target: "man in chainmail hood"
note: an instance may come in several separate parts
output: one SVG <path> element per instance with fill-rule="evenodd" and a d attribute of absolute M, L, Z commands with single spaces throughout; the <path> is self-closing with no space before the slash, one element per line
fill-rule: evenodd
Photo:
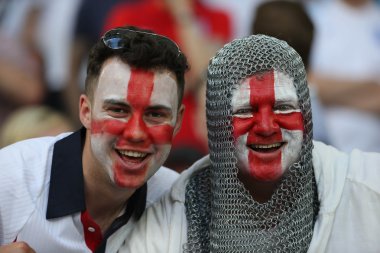
<path fill-rule="evenodd" d="M 312 140 L 311 106 L 304 65 L 298 53 L 285 42 L 265 35 L 252 35 L 245 38 L 235 40 L 225 46 L 211 59 L 208 69 L 206 101 L 206 110 L 210 155 L 202 159 L 184 172 L 168 194 L 145 213 L 130 238 L 116 238 L 107 252 L 115 252 L 122 242 L 119 252 L 330 252 L 380 252 L 380 242 L 376 237 L 380 230 L 380 171 L 377 167 L 380 162 L 380 154 L 361 152 L 357 150 L 348 155 L 333 148 Z M 368 208 L 363 211 L 364 204 Z"/>
<path fill-rule="evenodd" d="M 211 250 L 217 252 L 226 252 L 235 250 L 249 252 L 280 252 L 286 248 L 288 252 L 306 252 L 311 240 L 314 223 L 319 204 L 316 197 L 317 193 L 312 164 L 312 137 L 311 108 L 304 67 L 300 56 L 284 42 L 261 35 L 234 41 L 218 52 L 209 65 L 208 72 L 207 95 L 206 106 L 211 165 L 209 169 L 212 184 L 211 191 L 202 187 L 209 179 L 203 175 L 207 170 L 194 175 L 190 180 L 186 195 L 186 207 L 189 223 L 188 247 L 209 237 Z M 198 226 L 198 213 L 210 211 L 210 230 Z M 211 192 L 210 201 L 205 202 L 206 207 L 200 205 L 200 193 L 204 189 L 203 195 Z M 207 178 L 204 182 L 196 177 Z"/>

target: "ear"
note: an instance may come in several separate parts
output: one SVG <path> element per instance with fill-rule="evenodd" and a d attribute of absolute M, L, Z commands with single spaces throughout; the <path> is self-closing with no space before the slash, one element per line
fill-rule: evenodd
<path fill-rule="evenodd" d="M 175 136 L 179 131 L 181 127 L 184 113 L 185 108 L 186 107 L 182 104 L 179 109 L 177 115 L 177 119 L 176 123 L 174 127 L 174 132 L 173 136 Z"/>
<path fill-rule="evenodd" d="M 80 97 L 79 102 L 79 114 L 80 120 L 83 125 L 86 129 L 91 129 L 91 103 L 89 99 L 86 95 L 82 94 Z"/>

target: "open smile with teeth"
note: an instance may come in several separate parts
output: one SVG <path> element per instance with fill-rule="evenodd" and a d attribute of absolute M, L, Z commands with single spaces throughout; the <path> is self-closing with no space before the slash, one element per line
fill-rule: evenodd
<path fill-rule="evenodd" d="M 252 144 L 248 146 L 253 150 L 257 152 L 265 152 L 263 153 L 271 152 L 275 151 L 281 148 L 281 147 L 286 144 L 283 142 L 277 142 L 279 143 L 267 144 Z"/>
<path fill-rule="evenodd" d="M 124 150 L 117 150 L 118 153 L 123 157 L 129 159 L 138 160 L 142 160 L 149 155 L 148 154 L 148 153 L 132 151 Z"/>

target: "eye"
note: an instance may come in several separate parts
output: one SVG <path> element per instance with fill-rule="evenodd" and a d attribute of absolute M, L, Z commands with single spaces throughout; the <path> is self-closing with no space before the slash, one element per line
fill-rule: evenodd
<path fill-rule="evenodd" d="M 287 113 L 298 112 L 299 110 L 298 106 L 295 106 L 291 104 L 279 104 L 281 105 L 276 105 L 274 109 L 274 112 L 277 113 Z"/>
<path fill-rule="evenodd" d="M 123 113 L 126 111 L 122 108 L 111 108 L 110 111 L 117 113 Z"/>
<path fill-rule="evenodd" d="M 153 118 L 160 118 L 164 117 L 164 114 L 157 112 L 151 112 L 147 113 L 147 116 Z"/>
<path fill-rule="evenodd" d="M 233 112 L 233 116 L 243 118 L 247 118 L 252 116 L 253 114 L 252 108 L 240 108 L 242 109 L 238 109 Z"/>
<path fill-rule="evenodd" d="M 129 112 L 129 110 L 123 107 L 115 106 L 111 106 L 106 109 L 109 115 L 113 117 L 118 118 L 125 117 Z"/>
<path fill-rule="evenodd" d="M 144 117 L 147 122 L 151 124 L 160 124 L 169 122 L 171 119 L 171 113 L 165 110 L 150 110 L 145 113 Z"/>

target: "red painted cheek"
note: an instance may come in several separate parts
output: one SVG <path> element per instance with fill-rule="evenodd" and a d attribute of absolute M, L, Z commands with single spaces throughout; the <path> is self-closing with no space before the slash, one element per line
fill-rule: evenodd
<path fill-rule="evenodd" d="M 92 134 L 102 134 L 106 133 L 112 135 L 121 135 L 125 128 L 125 123 L 122 122 L 118 120 L 114 120 L 108 119 L 106 120 L 93 120 L 91 124 L 92 128 L 91 130 Z"/>
<path fill-rule="evenodd" d="M 300 130 L 304 131 L 303 118 L 302 114 L 299 112 L 293 112 L 295 113 L 285 114 L 277 114 L 276 116 L 276 120 L 281 128 L 289 130 Z"/>
<path fill-rule="evenodd" d="M 233 136 L 235 140 L 239 137 L 243 135 L 249 131 L 253 125 L 253 122 L 252 118 L 244 118 L 233 117 L 233 119 L 232 124 L 234 129 L 233 132 Z"/>
<path fill-rule="evenodd" d="M 162 125 L 158 126 L 154 126 L 150 127 L 149 128 L 148 132 L 151 137 L 153 143 L 158 144 L 170 144 L 172 141 L 174 131 L 174 127 L 173 127 L 169 125 Z"/>
<path fill-rule="evenodd" d="M 92 134 L 109 134 L 114 136 L 118 136 L 122 139 L 121 142 L 127 142 L 127 140 L 121 137 L 125 135 L 125 132 L 128 132 L 130 128 L 127 123 L 116 120 L 100 120 L 92 122 Z M 174 131 L 174 127 L 167 125 L 160 125 L 158 126 L 146 127 L 146 125 L 144 130 L 147 136 L 145 139 L 146 142 L 157 144 L 170 144 L 172 141 Z"/>

